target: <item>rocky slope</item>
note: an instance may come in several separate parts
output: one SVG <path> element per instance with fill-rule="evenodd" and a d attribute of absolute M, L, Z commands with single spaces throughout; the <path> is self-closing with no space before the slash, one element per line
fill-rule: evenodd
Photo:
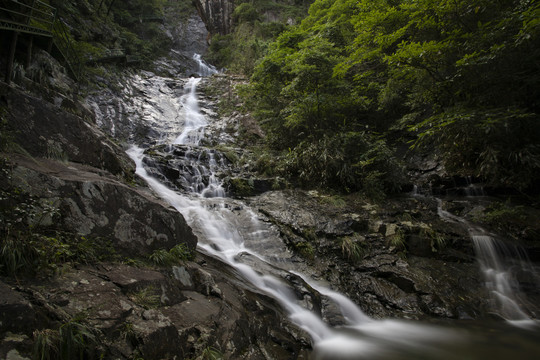
<path fill-rule="evenodd" d="M 233 271 L 212 259 L 193 253 L 197 240 L 181 215 L 159 200 L 134 177 L 132 164 L 120 146 L 98 128 L 93 113 L 69 91 L 68 79 L 51 77 L 48 81 L 55 87 L 45 88 L 24 78 L 11 86 L 1 84 L 2 130 L 2 171 L 1 185 L 2 235 L 2 274 L 0 281 L 0 358 L 27 359 L 37 356 L 72 358 L 76 357 L 116 359 L 203 358 L 213 356 L 232 358 L 307 358 L 309 339 L 285 318 L 276 302 L 248 285 Z M 170 253 L 179 248 L 183 259 L 160 266 L 159 255 Z M 10 255 L 19 253 L 18 243 L 27 254 L 13 262 Z M 63 74 L 54 59 L 47 58 L 56 73 Z M 23 204 L 27 212 L 17 217 Z"/>

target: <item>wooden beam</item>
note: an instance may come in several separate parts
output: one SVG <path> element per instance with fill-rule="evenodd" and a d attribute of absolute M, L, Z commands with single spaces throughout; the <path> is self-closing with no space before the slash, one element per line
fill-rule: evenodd
<path fill-rule="evenodd" d="M 15 31 L 12 36 L 11 46 L 9 56 L 7 60 L 7 64 L 5 78 L 5 82 L 8 84 L 12 83 L 11 82 L 11 77 L 13 69 L 13 63 L 14 61 L 17 44 L 19 32 Z"/>

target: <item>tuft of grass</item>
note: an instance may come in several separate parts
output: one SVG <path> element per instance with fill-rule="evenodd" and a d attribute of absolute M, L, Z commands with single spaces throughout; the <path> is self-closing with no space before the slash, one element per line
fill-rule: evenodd
<path fill-rule="evenodd" d="M 433 252 L 437 252 L 442 249 L 446 246 L 446 240 L 444 236 L 440 233 L 430 228 L 422 228 L 420 232 L 421 237 L 424 238 L 429 239 L 432 253 Z"/>
<path fill-rule="evenodd" d="M 403 230 L 398 228 L 394 234 L 388 237 L 389 245 L 394 247 L 399 250 L 405 250 L 405 235 Z"/>
<path fill-rule="evenodd" d="M 217 349 L 213 347 L 209 346 L 203 350 L 201 355 L 202 359 L 207 360 L 219 360 L 223 359 L 223 354 Z"/>
<path fill-rule="evenodd" d="M 306 241 L 302 241 L 294 245 L 295 250 L 303 257 L 307 259 L 312 260 L 314 259 L 315 250 L 312 244 Z"/>
<path fill-rule="evenodd" d="M 341 249 L 343 257 L 350 261 L 356 262 L 361 260 L 365 254 L 365 250 L 357 235 L 344 237 L 340 239 L 341 243 Z"/>
<path fill-rule="evenodd" d="M 347 204 L 346 200 L 341 196 L 339 195 L 332 195 L 328 196 L 321 196 L 320 201 L 324 204 L 326 204 L 332 206 L 336 208 L 344 208 Z"/>
<path fill-rule="evenodd" d="M 154 286 L 148 286 L 138 291 L 133 293 L 129 296 L 132 301 L 146 309 L 154 309 L 159 307 L 161 303 L 160 297 L 157 293 L 157 288 Z"/>
<path fill-rule="evenodd" d="M 33 267 L 39 257 L 39 254 L 37 250 L 26 237 L 15 236 L 6 236 L 0 240 L 0 270 L 10 276 L 15 276 L 20 273 L 24 273 Z"/>
<path fill-rule="evenodd" d="M 136 341 L 136 334 L 134 328 L 133 323 L 126 321 L 121 325 L 119 330 L 120 332 L 121 337 L 125 340 L 130 342 L 133 343 Z"/>

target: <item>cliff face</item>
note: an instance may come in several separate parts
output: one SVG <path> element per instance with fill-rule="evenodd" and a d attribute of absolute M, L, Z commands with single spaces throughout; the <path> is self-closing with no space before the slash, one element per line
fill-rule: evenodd
<path fill-rule="evenodd" d="M 235 6 L 233 0 L 192 0 L 197 9 L 199 14 L 211 36 L 217 34 L 224 35 L 230 33 L 232 29 L 232 16 Z"/>

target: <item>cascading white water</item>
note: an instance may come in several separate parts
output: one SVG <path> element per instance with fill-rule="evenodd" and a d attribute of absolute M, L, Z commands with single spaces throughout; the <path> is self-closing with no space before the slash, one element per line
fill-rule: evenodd
<path fill-rule="evenodd" d="M 308 266 L 296 260 L 284 244 L 277 229 L 265 221 L 261 221 L 257 212 L 241 201 L 227 198 L 217 175 L 223 165 L 223 160 L 215 150 L 203 146 L 205 136 L 213 136 L 211 141 L 225 141 L 221 134 L 212 132 L 214 121 L 201 113 L 197 97 L 197 85 L 205 79 L 167 79 L 148 73 L 142 73 L 130 79 L 126 88 L 128 93 L 116 114 L 124 120 L 123 129 L 131 129 L 138 134 L 129 138 L 138 145 L 131 148 L 128 153 L 137 164 L 137 172 L 155 192 L 182 213 L 199 240 L 198 249 L 235 268 L 251 284 L 278 301 L 294 323 L 312 337 L 314 359 L 404 359 L 408 360 L 425 359 L 505 359 L 515 355 L 514 348 L 493 346 L 493 324 L 489 324 L 489 331 L 474 332 L 455 329 L 456 321 L 449 327 L 434 326 L 421 322 L 371 319 L 347 297 L 330 289 L 328 284 L 320 283 L 303 274 Z M 175 170 L 180 171 L 182 192 L 174 191 L 159 180 L 167 178 L 159 173 L 159 169 L 151 165 L 151 155 L 143 167 L 144 148 L 160 144 L 153 149 L 175 159 Z M 534 337 L 520 352 L 520 358 L 536 358 L 539 342 Z M 508 333 L 514 333 L 522 328 L 506 326 L 498 333 L 498 339 L 506 340 Z M 216 71 L 194 56 L 195 61 L 200 61 L 199 74 Z M 331 311 L 319 313 L 315 305 L 315 298 L 321 299 L 320 305 Z M 320 317 L 335 316 L 330 322 L 344 324 L 340 326 L 330 326 Z M 99 113 L 106 117 L 109 110 L 104 105 Z M 341 310 L 342 318 L 335 314 L 334 309 Z M 205 108 L 204 114 L 212 114 L 211 109 Z"/>
<path fill-rule="evenodd" d="M 202 189 L 200 183 L 192 188 L 196 191 L 191 194 L 183 194 L 170 189 L 148 174 L 143 165 L 144 150 L 134 145 L 127 153 L 136 163 L 136 173 L 145 180 L 155 192 L 182 213 L 199 239 L 199 249 L 235 268 L 253 285 L 278 301 L 294 323 L 310 335 L 314 344 L 316 359 L 357 359 L 364 358 L 375 359 L 417 358 L 417 354 L 439 359 L 453 359 L 443 348 L 464 341 L 452 330 L 394 320 L 377 321 L 368 317 L 347 297 L 313 281 L 294 270 L 293 262 L 287 262 L 287 250 L 277 235 L 272 235 L 272 229 L 258 219 L 255 213 L 244 204 L 235 204 L 232 200 L 223 198 L 222 187 L 214 173 L 215 159 L 211 157 L 208 168 L 199 170 L 201 174 L 207 171 L 212 179 Z M 186 86 L 190 88 L 184 103 L 184 128 L 173 143 L 188 147 L 198 147 L 208 121 L 197 107 L 196 89 L 201 79 L 190 79 Z M 338 328 L 331 327 L 296 294 L 292 286 L 287 280 L 288 276 L 301 278 L 314 289 L 334 303 L 341 311 L 345 325 Z M 279 253 L 282 259 L 274 259 Z"/>
<path fill-rule="evenodd" d="M 487 233 L 480 228 L 472 225 L 462 218 L 452 214 L 442 209 L 442 202 L 439 198 L 438 203 L 438 213 L 441 218 L 449 220 L 453 222 L 462 224 L 469 231 L 480 267 L 486 281 L 486 285 L 493 297 L 494 309 L 498 314 L 514 325 L 523 326 L 531 325 L 536 323 L 523 310 L 519 304 L 520 302 L 517 296 L 519 292 L 519 284 L 512 273 L 511 268 L 501 257 L 502 253 L 518 255 L 516 251 L 510 251 L 510 248 Z"/>
<path fill-rule="evenodd" d="M 184 87 L 187 91 L 187 94 L 183 96 L 181 100 L 183 105 L 182 111 L 184 112 L 183 117 L 184 121 L 183 130 L 177 138 L 175 139 L 174 144 L 187 144 L 198 145 L 203 136 L 204 128 L 207 124 L 206 118 L 200 112 L 196 92 L 197 86 L 200 82 L 202 78 L 197 78 L 191 77 Z"/>
<path fill-rule="evenodd" d="M 498 313 L 504 318 L 517 325 L 526 325 L 533 322 L 529 316 L 523 311 L 517 294 L 519 294 L 519 285 L 512 272 L 510 266 L 503 261 L 500 254 L 509 250 L 503 243 L 499 242 L 491 236 L 486 234 L 471 233 L 471 237 L 473 241 L 478 260 L 486 281 L 486 286 L 491 293 Z"/>
<path fill-rule="evenodd" d="M 202 59 L 200 54 L 195 53 L 193 56 L 193 60 L 197 61 L 198 67 L 198 74 L 201 76 L 209 76 L 218 73 L 218 70 L 213 66 L 205 63 Z"/>

